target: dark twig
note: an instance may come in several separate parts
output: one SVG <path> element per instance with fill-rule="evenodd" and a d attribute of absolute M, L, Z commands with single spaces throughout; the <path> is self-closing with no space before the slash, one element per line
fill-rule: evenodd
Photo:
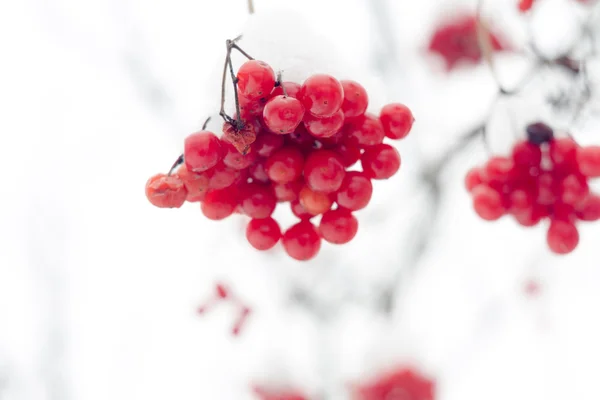
<path fill-rule="evenodd" d="M 178 167 L 184 163 L 184 154 L 181 154 L 173 164 L 170 169 L 168 173 L 168 176 L 171 176 L 177 167 Z"/>

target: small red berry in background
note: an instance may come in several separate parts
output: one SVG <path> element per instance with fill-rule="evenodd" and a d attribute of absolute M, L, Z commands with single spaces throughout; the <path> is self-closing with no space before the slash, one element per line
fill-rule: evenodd
<path fill-rule="evenodd" d="M 146 184 L 145 190 L 146 196 L 152 205 L 161 208 L 180 208 L 184 203 L 188 194 L 187 190 L 181 178 L 176 175 L 167 176 L 166 174 L 157 174 L 149 179 Z"/>
<path fill-rule="evenodd" d="M 292 390 L 285 390 L 269 389 L 261 386 L 257 386 L 252 389 L 258 400 L 308 400 L 308 397 L 306 397 L 302 394 L 296 391 Z"/>
<path fill-rule="evenodd" d="M 482 52 L 479 44 L 477 28 L 477 20 L 475 16 L 469 15 L 459 17 L 444 24 L 438 27 L 431 37 L 428 48 L 430 52 L 438 55 L 444 59 L 447 71 L 453 70 L 460 64 L 464 62 L 473 63 L 479 63 L 482 59 Z M 490 40 L 493 51 L 502 51 L 506 49 L 496 34 L 490 33 Z"/>
<path fill-rule="evenodd" d="M 474 209 L 480 218 L 489 221 L 497 220 L 506 215 L 512 215 L 519 224 L 526 227 L 534 226 L 546 218 L 550 221 L 547 233 L 547 244 L 549 249 L 556 254 L 567 254 L 575 250 L 579 242 L 579 233 L 576 225 L 578 221 L 595 221 L 600 219 L 600 197 L 590 191 L 588 179 L 600 176 L 600 146 L 580 146 L 571 138 L 556 138 L 551 128 L 546 124 L 539 122 L 526 127 L 527 140 L 515 144 L 509 157 L 494 156 L 482 167 L 473 168 L 466 174 L 465 185 L 472 196 Z"/>
<path fill-rule="evenodd" d="M 433 400 L 435 395 L 435 383 L 412 369 L 406 368 L 401 368 L 383 375 L 366 384 L 358 386 L 355 390 L 353 399 L 360 400 L 388 400 L 392 399 L 429 400 Z"/>
<path fill-rule="evenodd" d="M 357 234 L 359 227 L 358 216 L 354 213 L 367 207 L 374 191 L 372 180 L 387 180 L 399 171 L 401 162 L 399 150 L 383 141 L 404 139 L 412 129 L 414 118 L 409 108 L 399 103 L 387 104 L 378 114 L 367 112 L 369 97 L 366 89 L 360 83 L 350 80 L 339 80 L 328 74 L 314 74 L 301 83 L 281 80 L 281 74 L 276 75 L 272 68 L 263 61 L 249 60 L 240 67 L 236 75 L 238 102 L 235 117 L 220 113 L 224 120 L 221 138 L 204 129 L 187 137 L 184 142 L 184 153 L 172 168 L 183 162 L 176 175 L 156 175 L 147 184 L 146 193 L 150 202 L 159 207 L 179 207 L 185 202 L 199 202 L 202 214 L 209 220 L 218 221 L 236 215 L 249 218 L 246 228 L 246 241 L 259 252 L 274 249 L 280 241 L 284 251 L 293 259 L 303 261 L 313 259 L 319 252 L 323 241 L 337 245 L 349 243 Z M 297 220 L 290 226 L 283 226 L 272 216 L 279 203 L 290 203 L 285 205 Z M 577 212 L 586 218 L 594 218 L 596 211 L 595 203 L 590 201 L 588 206 L 578 208 Z M 575 180 L 564 180 L 570 197 L 580 196 Z M 361 166 L 359 171 L 348 170 Z"/>
<path fill-rule="evenodd" d="M 528 11 L 533 7 L 534 1 L 535 0 L 519 0 L 518 7 L 519 11 L 524 12 Z"/>

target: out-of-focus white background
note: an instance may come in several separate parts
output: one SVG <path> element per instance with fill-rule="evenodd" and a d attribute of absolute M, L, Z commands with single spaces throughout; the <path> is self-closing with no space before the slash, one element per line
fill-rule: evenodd
<path fill-rule="evenodd" d="M 463 186 L 464 172 L 487 157 L 480 144 L 464 150 L 441 174 L 438 197 L 418 179 L 422 166 L 440 156 L 454 139 L 484 119 L 497 88 L 485 65 L 465 66 L 449 75 L 425 51 L 429 35 L 440 19 L 461 9 L 474 10 L 475 2 L 430 0 L 255 0 L 256 15 L 248 17 L 245 0 L 21 0 L 0 4 L 0 166 L 3 171 L 0 206 L 0 400 L 251 399 L 250 383 L 296 386 L 315 398 L 346 399 L 348 383 L 362 381 L 393 365 L 412 364 L 436 379 L 439 400 L 505 400 L 600 399 L 600 333 L 600 224 L 581 226 L 581 244 L 574 254 L 562 258 L 550 254 L 545 245 L 545 225 L 525 230 L 509 219 L 491 224 L 477 219 Z M 417 119 L 410 138 L 397 144 L 403 157 L 402 171 L 390 181 L 376 182 L 373 203 L 358 215 L 361 227 L 354 242 L 342 247 L 325 246 L 314 262 L 294 263 L 277 250 L 260 255 L 244 242 L 241 216 L 220 222 L 207 221 L 193 204 L 178 210 L 158 210 L 147 203 L 142 186 L 150 175 L 167 169 L 182 149 L 182 139 L 218 109 L 218 73 L 224 54 L 224 40 L 246 33 L 241 45 L 254 55 L 298 77 L 317 69 L 360 81 L 370 90 L 373 110 L 392 100 L 409 104 Z M 240 338 L 229 335 L 235 311 L 225 306 L 199 318 L 194 309 L 211 294 L 216 280 L 228 283 L 254 310 Z M 554 6 L 535 27 L 553 43 L 573 35 L 568 22 L 580 14 L 564 1 L 546 0 Z M 492 3 L 493 20 L 509 28 L 510 38 L 523 41 L 523 23 L 509 0 Z M 392 313 L 381 312 L 379 289 L 398 279 Z M 600 131 L 581 133 L 586 143 L 600 143 Z M 541 287 L 538 296 L 527 296 L 524 289 L 531 280 Z"/>

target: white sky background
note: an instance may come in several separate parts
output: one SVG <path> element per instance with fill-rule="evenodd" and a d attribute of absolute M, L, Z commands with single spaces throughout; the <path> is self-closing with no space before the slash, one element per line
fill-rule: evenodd
<path fill-rule="evenodd" d="M 478 220 L 462 187 L 465 170 L 486 158 L 481 148 L 470 148 L 443 173 L 439 217 L 431 223 L 431 198 L 415 177 L 422 163 L 441 154 L 456 136 L 482 121 L 496 87 L 484 66 L 463 69 L 448 76 L 422 54 L 428 35 L 438 18 L 472 2 L 348 0 L 256 1 L 256 22 L 248 21 L 244 0 L 20 0 L 0 5 L 0 166 L 4 172 L 0 206 L 0 400 L 250 399 L 249 382 L 297 385 L 318 398 L 344 399 L 346 383 L 375 374 L 390 365 L 412 362 L 438 378 L 440 400 L 600 399 L 600 312 L 599 224 L 582 226 L 580 247 L 569 257 L 555 257 L 546 249 L 544 227 L 524 230 L 508 219 L 491 224 Z M 143 186 L 149 175 L 166 170 L 181 151 L 181 139 L 218 108 L 218 78 L 225 42 L 246 28 L 246 50 L 299 79 L 313 71 L 325 71 L 366 84 L 375 110 L 387 101 L 402 101 L 413 108 L 417 121 L 410 138 L 397 144 L 404 159 L 400 174 L 386 182 L 376 182 L 373 203 L 358 215 L 361 227 L 355 241 L 343 247 L 326 246 L 312 263 L 294 263 L 280 250 L 260 255 L 244 242 L 241 216 L 217 223 L 205 220 L 195 205 L 172 211 L 152 208 L 144 197 Z M 210 294 L 215 280 L 224 280 L 255 309 L 241 339 L 232 339 L 228 333 L 235 314 L 227 306 L 200 319 L 194 308 Z M 383 316 L 372 293 L 402 271 L 406 271 L 392 318 Z M 291 290 L 306 291 L 323 306 L 318 314 L 290 300 Z M 569 30 L 551 18 L 569 16 L 555 8 L 541 31 L 569 39 Z M 518 22 L 501 1 L 497 13 L 519 40 Z M 523 296 L 523 286 L 531 277 L 542 284 L 542 294 L 534 300 Z M 414 245 L 421 232 L 429 232 L 427 252 L 414 264 Z M 379 5 L 392 33 L 382 38 L 386 26 L 372 14 Z M 581 128 L 582 141 L 598 144 L 599 138 Z M 561 8 L 559 0 L 546 0 Z"/>

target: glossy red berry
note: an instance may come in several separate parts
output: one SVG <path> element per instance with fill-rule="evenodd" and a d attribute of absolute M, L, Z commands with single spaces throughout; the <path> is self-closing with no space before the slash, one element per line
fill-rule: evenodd
<path fill-rule="evenodd" d="M 272 98 L 266 103 L 263 112 L 263 116 L 264 122 L 268 129 L 272 132 L 280 134 L 287 134 L 293 132 L 302 121 L 305 112 L 304 107 L 298 99 L 288 96 L 280 95 Z"/>
<path fill-rule="evenodd" d="M 270 218 L 258 219 L 252 219 L 248 224 L 246 230 L 246 237 L 249 243 L 255 248 L 262 251 L 268 250 L 274 247 L 280 239 L 282 235 L 281 230 L 278 224 L 274 219 L 269 217 Z"/>
<path fill-rule="evenodd" d="M 203 173 L 209 180 L 209 189 L 223 189 L 229 187 L 234 184 L 240 175 L 240 171 L 226 166 L 223 162 L 219 162 L 216 166 L 209 170 Z"/>
<path fill-rule="evenodd" d="M 347 136 L 356 140 L 361 147 L 373 146 L 382 143 L 385 136 L 383 126 L 379 118 L 369 113 L 367 113 L 362 116 L 357 118 L 346 125 L 345 129 Z"/>
<path fill-rule="evenodd" d="M 305 116 L 304 124 L 308 132 L 313 136 L 317 138 L 327 138 L 332 136 L 339 132 L 342 128 L 344 123 L 344 116 L 343 111 L 339 110 L 331 116 L 327 117 L 317 117 L 310 115 Z"/>
<path fill-rule="evenodd" d="M 342 80 L 340 82 L 343 87 L 344 97 L 341 109 L 346 119 L 347 118 L 354 118 L 363 115 L 367 109 L 369 100 L 368 95 L 364 87 L 355 81 L 349 80 Z"/>
<path fill-rule="evenodd" d="M 155 206 L 161 208 L 180 208 L 184 203 L 188 193 L 183 181 L 179 176 L 175 175 L 168 176 L 164 174 L 157 174 L 148 180 L 145 187 L 145 194 L 150 203 Z"/>
<path fill-rule="evenodd" d="M 233 214 L 237 204 L 236 192 L 228 188 L 227 189 L 213 190 L 209 190 L 206 194 L 204 200 L 201 204 L 201 211 L 208 219 L 215 220 L 221 220 Z"/>
<path fill-rule="evenodd" d="M 277 150 L 266 161 L 265 166 L 267 174 L 272 181 L 279 183 L 285 183 L 295 181 L 301 176 L 304 164 L 304 157 L 301 151 L 296 148 L 289 146 Z"/>
<path fill-rule="evenodd" d="M 532 143 L 528 141 L 521 141 L 514 146 L 512 152 L 512 160 L 515 166 L 519 168 L 525 168 L 536 167 L 540 166 L 542 155 L 541 149 L 539 146 Z"/>
<path fill-rule="evenodd" d="M 332 115 L 340 109 L 343 103 L 344 95 L 342 84 L 332 76 L 324 74 L 317 74 L 311 76 L 305 80 L 298 95 L 307 112 L 317 117 L 327 117 Z"/>
<path fill-rule="evenodd" d="M 305 220 L 298 223 L 289 228 L 284 234 L 282 238 L 282 243 L 285 250 L 290 257 L 300 261 L 306 261 L 315 257 L 319 252 L 321 245 L 321 239 L 314 225 L 309 221 Z"/>
<path fill-rule="evenodd" d="M 369 178 L 376 179 L 387 179 L 391 177 L 399 170 L 401 163 L 400 155 L 397 149 L 387 144 L 379 144 L 367 148 L 361 158 L 361 164 L 364 172 Z"/>
<path fill-rule="evenodd" d="M 184 157 L 186 168 L 192 172 L 203 172 L 213 167 L 222 157 L 220 141 L 216 135 L 207 131 L 202 131 L 189 135 L 184 141 Z"/>
<path fill-rule="evenodd" d="M 465 177 L 465 186 L 467 190 L 467 191 L 471 192 L 474 188 L 483 183 L 482 174 L 482 172 L 480 168 L 471 168 L 467 173 Z"/>
<path fill-rule="evenodd" d="M 240 153 L 236 147 L 231 143 L 225 140 L 223 140 L 221 145 L 223 150 L 223 163 L 227 166 L 234 169 L 241 170 L 247 168 L 254 163 L 257 157 L 257 153 L 250 151 L 245 154 Z"/>
<path fill-rule="evenodd" d="M 358 230 L 358 221 L 350 211 L 339 207 L 338 209 L 325 212 L 322 217 L 319 226 L 319 232 L 322 238 L 328 242 L 334 244 L 344 244 L 350 242 L 355 236 Z"/>
<path fill-rule="evenodd" d="M 302 180 L 295 181 L 286 183 L 273 183 L 272 186 L 276 197 L 279 202 L 289 202 L 294 201 L 298 199 L 299 193 L 302 188 L 304 184 Z"/>
<path fill-rule="evenodd" d="M 307 185 L 313 190 L 326 193 L 334 192 L 340 188 L 345 175 L 345 169 L 340 156 L 336 153 L 330 150 L 316 150 L 309 155 L 306 160 L 304 166 L 304 178 Z"/>
<path fill-rule="evenodd" d="M 349 210 L 355 211 L 365 208 L 368 204 L 372 196 L 373 188 L 371 181 L 365 174 L 355 171 L 348 171 L 336 195 L 336 200 L 337 204 Z"/>
<path fill-rule="evenodd" d="M 291 210 L 293 214 L 301 220 L 310 219 L 315 216 L 314 215 L 308 212 L 302 205 L 299 201 L 295 200 L 290 203 Z"/>
<path fill-rule="evenodd" d="M 587 181 L 582 175 L 570 174 L 559 182 L 557 190 L 559 193 L 561 202 L 571 205 L 577 204 L 583 201 L 587 196 L 589 192 Z"/>
<path fill-rule="evenodd" d="M 600 146 L 588 146 L 578 148 L 576 156 L 577 162 L 579 169 L 583 175 L 594 178 L 596 177 L 600 177 Z"/>
<path fill-rule="evenodd" d="M 569 138 L 559 138 L 550 142 L 549 153 L 551 159 L 554 165 L 554 168 L 570 169 L 576 166 L 577 154 L 577 145 L 573 139 Z"/>
<path fill-rule="evenodd" d="M 534 0 L 519 0 L 518 7 L 519 11 L 524 12 L 529 11 L 532 7 L 534 3 Z"/>
<path fill-rule="evenodd" d="M 415 120 L 411 111 L 407 106 L 399 103 L 392 103 L 383 107 L 380 113 L 380 119 L 386 136 L 391 139 L 400 139 L 404 138 L 408 135 L 412 128 L 414 121 Z"/>
<path fill-rule="evenodd" d="M 239 191 L 239 203 L 244 214 L 252 218 L 267 218 L 272 214 L 276 206 L 276 199 L 273 192 L 269 186 L 257 183 L 251 183 L 242 186 Z"/>
<path fill-rule="evenodd" d="M 265 62 L 256 60 L 247 60 L 239 69 L 237 75 L 237 86 L 240 93 L 249 100 L 257 99 L 269 95 L 274 88 L 275 80 L 275 74 L 272 68 Z"/>
<path fill-rule="evenodd" d="M 181 179 L 185 186 L 188 192 L 186 200 L 190 202 L 199 201 L 204 197 L 205 193 L 209 188 L 209 183 L 210 179 L 206 173 L 196 173 L 188 171 L 184 163 L 177 171 L 177 176 Z"/>
<path fill-rule="evenodd" d="M 505 183 L 511 179 L 511 174 L 513 170 L 514 164 L 511 158 L 499 156 L 494 156 L 488 160 L 485 166 L 482 170 L 482 178 L 485 182 L 493 184 L 496 183 Z"/>
<path fill-rule="evenodd" d="M 579 234 L 577 228 L 573 223 L 560 220 L 552 220 L 547 235 L 547 242 L 550 249 L 557 254 L 566 254 L 572 252 L 577 247 L 579 240 Z"/>
<path fill-rule="evenodd" d="M 302 206 L 309 214 L 314 215 L 319 215 L 329 210 L 332 206 L 333 202 L 331 198 L 328 194 L 322 192 L 318 192 L 311 189 L 307 186 L 302 188 L 299 194 L 299 201 Z"/>
<path fill-rule="evenodd" d="M 600 219 L 600 196 L 589 194 L 585 199 L 576 206 L 577 212 L 577 217 L 584 221 L 596 221 Z"/>
<path fill-rule="evenodd" d="M 252 145 L 252 151 L 256 153 L 259 156 L 264 157 L 268 157 L 274 153 L 277 149 L 281 148 L 284 144 L 284 138 L 282 135 L 264 132 L 258 136 L 256 140 Z"/>
<path fill-rule="evenodd" d="M 301 88 L 300 84 L 293 82 L 286 81 L 273 89 L 270 95 L 270 99 L 276 96 L 287 94 L 286 95 L 290 97 L 297 98 L 299 92 Z M 284 92 L 283 88 L 285 88 L 285 94 Z"/>
<path fill-rule="evenodd" d="M 344 165 L 347 168 L 353 165 L 360 159 L 361 155 L 361 151 L 360 147 L 355 139 L 348 138 L 344 138 L 341 142 L 332 148 L 332 150 L 339 154 Z"/>
<path fill-rule="evenodd" d="M 489 221 L 496 220 L 503 216 L 505 211 L 502 202 L 502 198 L 498 192 L 486 185 L 479 185 L 472 191 L 473 199 L 473 206 L 477 214 L 483 219 Z"/>
<path fill-rule="evenodd" d="M 259 159 L 253 164 L 248 167 L 248 171 L 249 177 L 254 182 L 268 183 L 270 181 L 266 172 L 265 164 L 266 160 L 264 159 Z"/>

